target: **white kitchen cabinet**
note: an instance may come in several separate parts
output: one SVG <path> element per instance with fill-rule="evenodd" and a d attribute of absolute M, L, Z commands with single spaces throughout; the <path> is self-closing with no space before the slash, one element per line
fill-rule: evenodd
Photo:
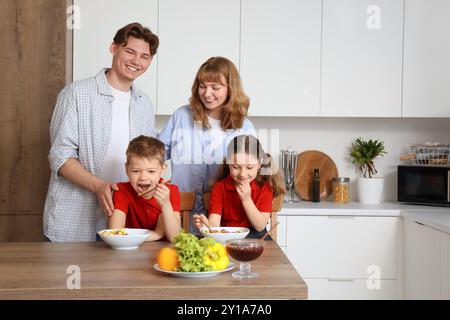
<path fill-rule="evenodd" d="M 406 299 L 439 299 L 441 295 L 441 261 L 440 257 L 441 253 L 440 246 L 440 231 L 421 224 L 413 220 L 405 219 L 404 240 L 405 274 L 405 287 L 404 294 Z"/>
<path fill-rule="evenodd" d="M 441 238 L 441 299 L 450 300 L 450 234 L 444 232 L 440 232 Z"/>
<path fill-rule="evenodd" d="M 179 107 L 188 103 L 191 95 L 191 88 L 197 72 L 202 63 L 212 56 L 223 56 L 231 60 L 239 69 L 240 0 L 223 1 L 217 0 L 198 0 L 194 1 L 176 0 L 159 1 L 159 36 L 161 40 L 158 64 L 158 90 L 157 113 L 163 115 L 170 115 Z"/>
<path fill-rule="evenodd" d="M 73 30 L 73 81 L 95 76 L 99 72 L 101 68 L 111 67 L 112 57 L 109 49 L 116 32 L 122 27 L 132 22 L 139 22 L 145 26 L 149 27 L 154 33 L 158 34 L 158 0 L 131 0 L 127 1 L 119 0 L 74 0 L 74 5 L 79 8 L 80 26 Z M 158 53 L 154 58 L 148 70 L 136 80 L 136 85 L 149 96 L 155 105 L 156 100 Z"/>
<path fill-rule="evenodd" d="M 321 1 L 311 0 L 246 0 L 241 2 L 241 62 L 240 69 L 245 91 L 251 100 L 249 115 L 254 116 L 319 116 L 320 80 L 321 20 Z"/>
<path fill-rule="evenodd" d="M 280 247 L 284 247 L 286 246 L 287 230 L 287 217 L 278 215 L 277 220 L 278 218 L 279 223 L 277 227 L 277 242 Z"/>
<path fill-rule="evenodd" d="M 311 300 L 340 300 L 344 299 L 361 300 L 392 299 L 397 299 L 397 280 L 381 280 L 378 288 L 369 288 L 369 287 L 364 279 L 304 279 L 308 286 L 308 298 Z"/>
<path fill-rule="evenodd" d="M 376 277 L 383 280 L 396 279 L 397 275 L 397 264 L 398 246 L 401 224 L 397 217 L 332 216 L 287 216 L 287 252 L 290 260 L 304 278 L 341 279 L 367 279 L 376 272 Z"/>
<path fill-rule="evenodd" d="M 322 66 L 321 79 L 321 115 L 335 117 L 401 117 L 402 53 L 403 11 L 403 0 L 323 0 Z"/>
<path fill-rule="evenodd" d="M 403 117 L 450 117 L 450 91 L 448 87 L 450 80 L 450 43 L 447 38 L 450 28 L 450 21 L 447 16 L 450 11 L 450 0 L 405 0 L 404 52 L 403 93 Z"/>

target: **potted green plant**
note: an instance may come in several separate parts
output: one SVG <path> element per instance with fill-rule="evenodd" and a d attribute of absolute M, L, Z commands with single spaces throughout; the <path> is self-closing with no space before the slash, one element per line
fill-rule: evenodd
<path fill-rule="evenodd" d="M 360 137 L 353 141 L 350 152 L 350 156 L 352 159 L 352 163 L 357 165 L 362 176 L 358 180 L 357 188 L 358 190 L 358 198 L 360 203 L 369 204 L 377 204 L 382 201 L 384 181 L 384 177 L 374 177 L 377 173 L 374 163 L 375 158 L 386 155 L 387 153 L 384 146 L 384 142 L 379 140 L 365 140 Z"/>

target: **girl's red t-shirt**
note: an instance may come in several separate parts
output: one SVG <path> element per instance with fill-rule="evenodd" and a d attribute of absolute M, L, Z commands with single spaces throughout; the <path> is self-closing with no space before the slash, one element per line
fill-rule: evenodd
<path fill-rule="evenodd" d="M 210 201 L 209 213 L 212 213 L 221 215 L 221 226 L 240 227 L 251 227 L 250 221 L 248 219 L 244 209 L 240 198 L 230 174 L 225 178 L 217 182 L 213 187 L 211 192 Z M 260 212 L 272 212 L 273 193 L 267 181 L 263 186 L 259 186 L 257 182 L 254 180 L 250 183 L 251 191 L 251 197 L 255 205 Z"/>

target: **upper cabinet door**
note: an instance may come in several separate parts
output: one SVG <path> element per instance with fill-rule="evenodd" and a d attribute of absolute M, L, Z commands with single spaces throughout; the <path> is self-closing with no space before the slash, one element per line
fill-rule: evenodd
<path fill-rule="evenodd" d="M 242 2 L 241 35 L 241 75 L 246 93 L 250 98 L 249 116 L 319 116 L 320 80 L 320 59 L 321 1 L 313 0 L 246 0 Z"/>
<path fill-rule="evenodd" d="M 178 107 L 189 103 L 191 88 L 197 72 L 202 63 L 212 56 L 222 56 L 228 58 L 239 68 L 239 40 L 240 0 L 223 1 L 219 0 L 198 0 L 194 1 L 178 0 L 165 0 L 159 2 L 159 29 L 160 43 L 158 74 L 158 93 L 157 114 L 171 115 Z"/>
<path fill-rule="evenodd" d="M 323 0 L 323 14 L 321 100 L 321 115 L 325 116 L 366 117 L 401 117 L 402 38 L 403 26 L 403 0 Z"/>
<path fill-rule="evenodd" d="M 450 0 L 405 0 L 404 65 L 403 106 L 403 117 L 450 117 L 450 92 L 449 88 L 450 78 L 450 44 L 449 40 L 450 20 L 448 16 L 450 9 Z"/>
<path fill-rule="evenodd" d="M 79 7 L 79 14 L 80 21 L 79 29 L 74 27 L 73 40 L 73 81 L 95 76 L 99 72 L 101 68 L 111 68 L 112 56 L 109 49 L 116 32 L 122 27 L 132 22 L 139 22 L 143 25 L 150 28 L 154 33 L 158 34 L 157 26 L 158 24 L 158 0 L 131 0 L 127 1 L 119 0 L 74 0 L 74 5 Z M 148 70 L 136 80 L 137 87 L 147 94 L 155 105 L 156 101 L 157 75 L 157 54 L 154 58 Z"/>

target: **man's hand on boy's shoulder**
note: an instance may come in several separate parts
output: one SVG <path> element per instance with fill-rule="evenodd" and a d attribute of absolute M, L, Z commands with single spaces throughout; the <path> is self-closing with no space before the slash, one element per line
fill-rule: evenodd
<path fill-rule="evenodd" d="M 104 212 L 107 217 L 110 217 L 113 213 L 114 209 L 113 198 L 113 191 L 118 191 L 119 189 L 117 183 L 110 183 L 102 181 L 102 182 L 97 185 L 95 193 L 96 193 L 98 200 L 103 212 Z"/>

